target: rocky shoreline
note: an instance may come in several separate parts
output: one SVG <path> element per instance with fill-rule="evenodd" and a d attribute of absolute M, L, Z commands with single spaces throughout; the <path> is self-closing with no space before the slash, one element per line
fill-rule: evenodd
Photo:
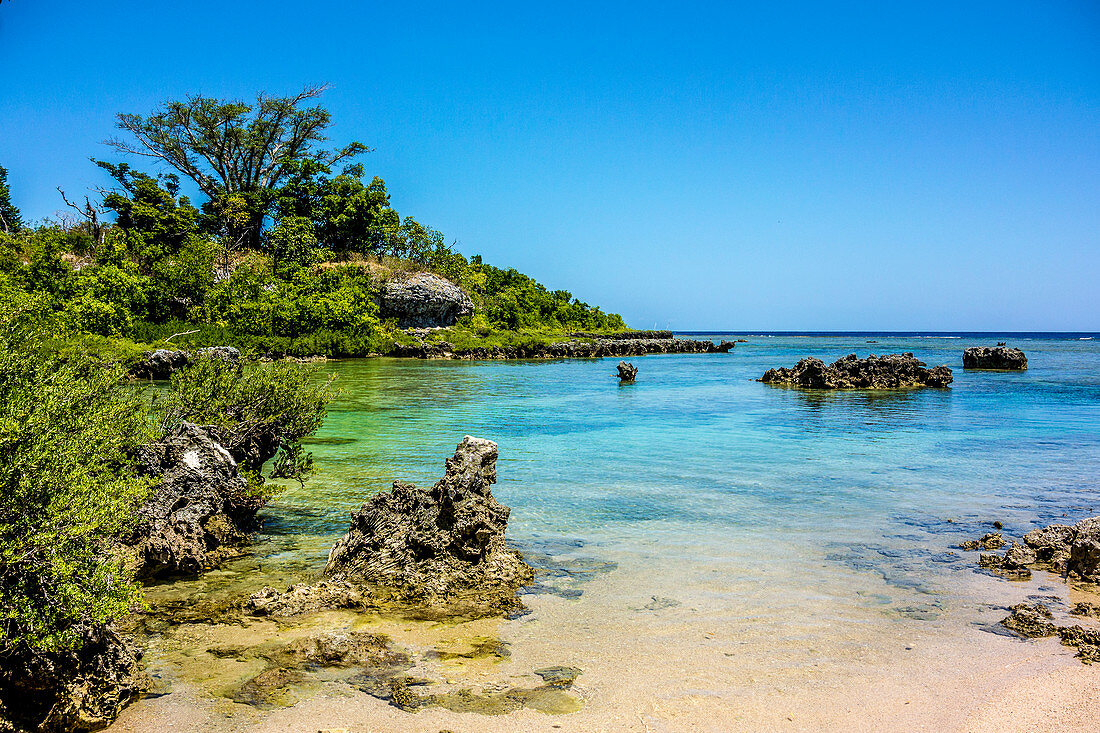
<path fill-rule="evenodd" d="M 443 620 L 493 618 L 524 610 L 518 592 L 533 582 L 534 570 L 504 541 L 510 510 L 492 496 L 498 450 L 494 442 L 466 435 L 446 462 L 444 476 L 428 490 L 397 480 L 391 492 L 375 495 L 353 514 L 348 532 L 335 543 L 320 579 L 280 590 L 268 587 L 246 598 L 149 608 L 117 623 L 129 633 L 143 638 L 181 623 L 248 625 L 249 619 L 297 617 L 330 610 L 374 611 L 405 617 Z M 248 551 L 260 499 L 251 494 L 236 458 L 202 427 L 184 422 L 166 437 L 143 448 L 137 458 L 142 471 L 156 480 L 150 499 L 140 510 L 135 530 L 109 550 L 142 578 L 195 578 Z M 73 631 L 79 636 L 75 649 L 50 653 L 28 652 L 0 662 L 0 731 L 90 731 L 108 726 L 124 708 L 154 686 L 143 665 L 141 643 L 102 623 L 89 623 Z M 465 693 L 459 698 L 419 693 L 409 685 L 424 684 L 407 675 L 414 662 L 385 637 L 363 633 L 315 633 L 292 642 L 210 650 L 216 656 L 268 660 L 268 667 L 236 688 L 232 700 L 266 708 L 314 669 L 357 669 L 352 685 L 408 711 L 430 706 L 523 706 L 560 698 L 575 676 L 531 688 L 516 688 L 501 696 Z"/>
<path fill-rule="evenodd" d="M 1009 545 L 1005 553 L 981 552 L 977 566 L 1006 580 L 1015 581 L 1031 579 L 1033 571 L 1043 571 L 1059 577 L 1081 589 L 1100 590 L 1100 516 L 1084 519 L 1073 525 L 1054 524 L 1028 532 L 1018 541 L 1006 542 L 1000 532 L 988 533 L 979 539 L 962 543 L 961 549 L 972 551 L 993 550 Z M 1000 621 L 1000 625 L 1020 638 L 1031 639 L 1058 636 L 1063 645 L 1076 649 L 1076 656 L 1084 663 L 1100 662 L 1100 626 L 1093 624 L 1083 626 L 1079 623 L 1059 624 L 1048 603 L 1037 601 L 1011 605 L 1009 615 Z M 1100 603 L 1078 602 L 1067 613 L 1076 619 L 1100 618 Z"/>
<path fill-rule="evenodd" d="M 652 354 L 701 354 L 728 353 L 734 346 L 733 342 L 724 341 L 717 345 L 710 341 L 675 338 L 669 333 L 667 337 L 635 337 L 628 334 L 609 335 L 535 345 L 513 346 L 456 347 L 447 341 L 431 342 L 424 341 L 417 344 L 395 344 L 393 350 L 384 355 L 401 358 L 485 360 L 533 359 L 599 358 L 637 356 Z"/>

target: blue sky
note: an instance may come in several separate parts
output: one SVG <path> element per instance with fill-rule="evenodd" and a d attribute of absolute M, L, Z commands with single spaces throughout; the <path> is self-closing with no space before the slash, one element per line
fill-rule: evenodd
<path fill-rule="evenodd" d="M 88 157 L 118 158 L 99 142 L 112 134 L 115 112 L 148 112 L 163 100 L 192 94 L 249 98 L 259 90 L 289 94 L 307 83 L 330 82 L 324 102 L 335 114 L 334 143 L 357 139 L 376 149 L 363 159 L 369 173 L 385 178 L 397 209 L 441 229 L 463 251 L 521 271 L 623 315 L 636 327 L 764 329 L 1100 330 L 1100 5 L 1092 0 L 970 3 L 558 3 L 282 2 L 95 3 L 12 0 L 0 4 L 0 160 L 9 170 L 14 200 L 33 219 L 60 209 L 57 185 L 74 195 L 106 182 Z"/>

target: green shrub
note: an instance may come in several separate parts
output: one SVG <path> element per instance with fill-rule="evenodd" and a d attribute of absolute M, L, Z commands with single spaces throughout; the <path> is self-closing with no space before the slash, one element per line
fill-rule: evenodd
<path fill-rule="evenodd" d="M 0 319 L 0 651 L 21 645 L 45 651 L 66 646 L 73 641 L 68 632 L 81 619 L 104 621 L 125 612 L 137 596 L 126 571 L 104 551 L 105 542 L 125 530 L 137 505 L 146 497 L 151 482 L 138 477 L 128 457 L 133 448 L 151 437 L 140 392 L 120 385 L 121 372 L 75 354 L 63 361 L 46 355 L 47 347 L 23 316 Z"/>
<path fill-rule="evenodd" d="M 185 421 L 206 426 L 213 437 L 227 449 L 244 470 L 259 473 L 264 463 L 275 455 L 280 447 L 291 449 L 321 426 L 333 395 L 331 387 L 332 380 L 317 381 L 314 368 L 294 363 L 233 363 L 217 358 L 201 358 L 189 367 L 173 374 L 169 389 L 154 400 L 153 413 L 160 428 L 166 433 Z"/>

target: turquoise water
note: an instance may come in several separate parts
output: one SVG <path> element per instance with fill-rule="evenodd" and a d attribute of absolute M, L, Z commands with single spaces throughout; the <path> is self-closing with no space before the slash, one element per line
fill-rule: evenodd
<path fill-rule="evenodd" d="M 637 383 L 620 386 L 613 374 L 617 360 L 478 362 L 375 359 L 326 363 L 342 391 L 324 427 L 310 444 L 318 470 L 304 486 L 282 482 L 285 491 L 266 509 L 253 554 L 198 579 L 149 589 L 153 597 L 241 596 L 263 585 L 284 586 L 319 574 L 333 541 L 347 529 L 349 513 L 397 479 L 432 484 L 464 434 L 490 438 L 499 444 L 497 497 L 512 508 L 509 537 L 541 572 L 524 597 L 531 613 L 516 619 L 442 624 L 370 616 L 304 619 L 302 629 L 359 627 L 390 635 L 422 661 L 415 672 L 447 690 L 451 684 L 491 690 L 539 683 L 532 670 L 565 664 L 584 670 L 574 690 L 584 711 L 559 718 L 572 730 L 732 730 L 750 710 L 789 722 L 781 706 L 797 698 L 806 717 L 855 703 L 836 702 L 852 683 L 902 674 L 896 685 L 924 685 L 979 663 L 992 675 L 1004 654 L 1024 654 L 1026 646 L 993 634 L 1006 606 L 1039 596 L 1064 611 L 1076 590 L 1041 572 L 1028 583 L 1009 583 L 977 569 L 977 553 L 958 551 L 959 542 L 989 532 L 996 519 L 1010 537 L 1047 522 L 1100 514 L 1100 340 L 1011 337 L 1031 360 L 1025 373 L 967 372 L 961 368 L 962 349 L 968 344 L 992 344 L 1007 337 L 940 338 L 853 334 L 824 336 L 750 335 L 729 354 L 636 357 Z M 903 351 L 955 369 L 950 390 L 820 393 L 768 386 L 754 381 L 767 369 L 813 355 L 830 362 L 844 355 Z M 182 626 L 149 646 L 158 676 L 200 685 L 203 694 L 188 699 L 185 685 L 142 711 L 200 708 L 258 671 L 206 653 L 212 641 L 256 643 L 286 630 L 258 620 L 238 626 Z M 404 715 L 363 694 L 341 688 L 334 698 L 298 689 L 302 720 L 328 709 L 335 724 L 393 716 L 393 730 L 407 730 Z M 456 640 L 486 638 L 509 649 L 506 660 L 441 667 L 429 650 Z M 210 729 L 232 729 L 252 714 L 222 700 Z M 485 723 L 484 730 L 516 730 L 511 722 Z M 441 713 L 436 728 L 460 728 Z M 807 717 L 804 730 L 823 727 Z"/>
<path fill-rule="evenodd" d="M 1100 508 L 1100 340 L 1014 339 L 1030 358 L 1026 373 L 976 372 L 961 369 L 962 338 L 839 337 L 751 337 L 728 355 L 676 355 L 636 358 L 640 374 L 636 384 L 620 386 L 612 376 L 616 360 L 498 362 L 371 360 L 330 363 L 343 393 L 311 448 L 319 470 L 304 489 L 290 491 L 265 515 L 272 535 L 335 535 L 345 530 L 347 513 L 397 478 L 427 484 L 440 477 L 443 461 L 464 434 L 490 438 L 500 445 L 498 497 L 513 508 L 510 536 L 523 547 L 595 544 L 660 534 L 667 553 L 676 554 L 679 536 L 737 543 L 757 533 L 788 535 L 822 532 L 867 540 L 915 528 L 964 534 L 995 518 L 1005 522 L 1007 532 L 1018 532 L 1061 513 Z M 951 390 L 817 393 L 766 386 L 755 381 L 768 367 L 790 365 L 805 355 L 832 361 L 847 353 L 911 351 L 930 365 L 945 363 L 956 371 Z"/>

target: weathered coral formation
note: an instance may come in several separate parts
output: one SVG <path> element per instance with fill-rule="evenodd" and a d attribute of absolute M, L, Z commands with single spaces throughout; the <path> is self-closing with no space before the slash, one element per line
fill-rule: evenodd
<path fill-rule="evenodd" d="M 328 608 L 360 607 L 382 592 L 387 599 L 425 608 L 448 608 L 452 613 L 473 616 L 496 615 L 518 608 L 517 590 L 531 582 L 534 573 L 517 552 L 505 546 L 505 532 L 510 510 L 494 499 L 489 488 L 496 480 L 497 445 L 490 441 L 466 436 L 446 463 L 446 475 L 428 490 L 401 481 L 394 482 L 392 491 L 376 495 L 353 515 L 350 529 L 332 548 L 321 582 L 297 585 L 282 593 L 268 587 L 252 596 L 246 604 L 251 613 L 276 616 L 302 613 Z"/>
<path fill-rule="evenodd" d="M 140 577 L 198 573 L 237 553 L 247 541 L 253 518 L 260 505 L 259 499 L 249 496 L 247 482 L 242 477 L 232 456 L 201 427 L 190 423 L 183 423 L 164 438 L 140 449 L 137 458 L 144 471 L 158 480 L 149 499 L 140 509 L 133 533 L 124 541 L 131 549 L 136 574 Z"/>
<path fill-rule="evenodd" d="M 420 327 L 450 327 L 460 318 L 474 312 L 474 304 L 467 294 L 456 284 L 446 279 L 430 273 L 418 273 L 408 277 L 392 280 L 386 283 L 379 297 L 380 314 L 384 318 L 395 318 L 401 328 Z"/>
<path fill-rule="evenodd" d="M 972 347 L 965 349 L 963 356 L 963 364 L 966 369 L 1006 370 L 1026 370 L 1028 366 L 1027 358 L 1021 349 L 1002 346 L 994 347 Z"/>
<path fill-rule="evenodd" d="M 862 360 L 854 354 L 850 354 L 828 365 L 819 359 L 810 357 L 801 360 L 792 368 L 768 369 L 759 381 L 766 383 L 817 389 L 891 389 L 917 387 L 947 387 L 953 380 L 951 369 L 942 365 L 931 369 L 908 352 L 903 354 L 871 355 Z"/>
<path fill-rule="evenodd" d="M 635 381 L 638 369 L 633 365 L 625 361 L 620 361 L 617 367 L 617 375 L 621 383 L 622 382 L 631 382 Z"/>

